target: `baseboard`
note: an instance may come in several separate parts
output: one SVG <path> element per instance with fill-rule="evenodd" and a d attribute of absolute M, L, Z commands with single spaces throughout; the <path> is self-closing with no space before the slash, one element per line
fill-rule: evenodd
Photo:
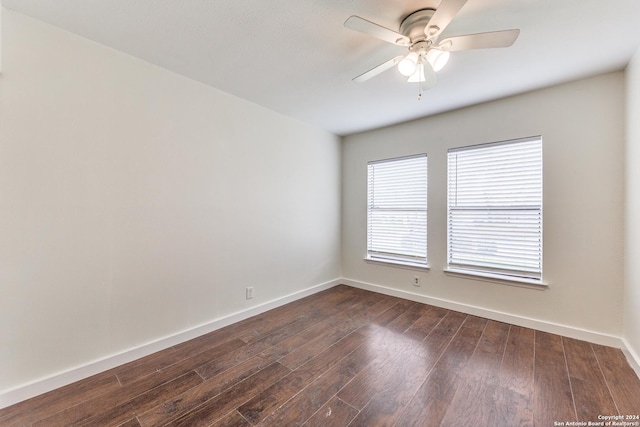
<path fill-rule="evenodd" d="M 498 321 L 577 339 L 593 343 L 622 349 L 629 348 L 623 341 L 621 337 L 614 336 L 597 332 L 516 315 L 447 300 L 422 295 L 383 286 L 344 278 L 341 283 L 350 286 L 431 305 Z"/>
<path fill-rule="evenodd" d="M 64 386 L 118 366 L 165 349 L 221 328 L 294 301 L 341 284 L 343 280 L 335 279 L 261 304 L 223 317 L 218 318 L 204 324 L 124 351 L 35 381 L 11 389 L 0 391 L 0 409 Z"/>
<path fill-rule="evenodd" d="M 622 350 L 626 357 L 630 365 L 635 372 L 639 379 L 640 377 L 640 356 L 634 351 L 632 346 L 628 342 L 625 338 L 621 338 L 624 346 Z"/>

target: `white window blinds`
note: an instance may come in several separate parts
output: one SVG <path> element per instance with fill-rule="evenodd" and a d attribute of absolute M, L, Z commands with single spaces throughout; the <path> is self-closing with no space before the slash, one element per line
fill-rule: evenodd
<path fill-rule="evenodd" d="M 427 155 L 416 156 L 372 162 L 368 164 L 367 258 L 409 263 L 427 265 Z"/>
<path fill-rule="evenodd" d="M 468 270 L 540 280 L 542 273 L 542 142 L 540 137 L 454 149 L 448 150 L 448 263 L 450 268 Z"/>

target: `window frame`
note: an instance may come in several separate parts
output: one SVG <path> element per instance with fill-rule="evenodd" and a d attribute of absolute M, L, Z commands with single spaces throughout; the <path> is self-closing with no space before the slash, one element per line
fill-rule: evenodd
<path fill-rule="evenodd" d="M 543 182 L 543 143 L 541 135 L 524 138 L 452 148 L 447 151 L 447 248 L 445 272 L 464 275 L 476 276 L 493 281 L 504 282 L 518 282 L 526 285 L 547 286 L 543 281 Z M 539 155 L 539 161 L 532 164 L 532 168 L 539 172 L 539 179 L 532 183 L 539 192 L 539 203 L 525 204 L 512 203 L 508 205 L 474 204 L 468 201 L 468 205 L 452 207 L 452 191 L 458 195 L 459 188 L 452 190 L 451 186 L 454 182 L 458 184 L 458 175 L 452 180 L 452 154 L 502 146 L 512 146 L 516 144 L 533 142 L 540 144 L 535 149 Z M 465 258 L 459 255 L 454 256 L 452 246 L 452 235 L 455 231 L 453 222 L 460 219 L 452 219 L 452 212 L 462 213 L 466 211 L 470 212 L 475 211 L 480 212 L 486 212 L 485 224 L 493 226 L 501 221 L 495 218 L 502 216 L 505 224 L 504 231 L 514 227 L 511 223 L 524 219 L 528 213 L 538 214 L 538 221 L 529 230 L 538 229 L 537 240 L 537 249 L 528 249 L 527 256 L 537 251 L 538 255 L 538 267 L 533 271 L 522 264 L 520 270 L 511 267 L 505 268 L 498 268 L 495 264 L 485 260 L 484 264 L 476 259 L 475 263 L 457 261 Z M 487 187 L 481 187 L 486 199 L 491 198 L 485 194 L 493 190 L 514 185 L 518 181 L 510 181 L 509 184 L 501 184 L 489 183 Z M 468 252 L 480 258 L 483 254 L 487 260 L 487 252 Z M 511 167 L 517 166 L 520 160 L 515 156 L 510 163 Z M 497 238 L 493 243 L 499 250 L 504 248 Z M 480 221 L 480 214 L 469 214 L 472 219 Z M 479 237 L 476 243 L 480 245 L 487 242 Z M 500 261 L 500 257 L 494 254 L 494 260 Z M 476 234 L 482 227 L 473 229 Z M 525 196 L 520 196 L 510 200 L 517 200 Z M 459 173 L 457 162 L 455 173 Z M 459 243 L 460 236 L 455 236 Z M 523 244 L 522 247 L 531 245 Z"/>
<path fill-rule="evenodd" d="M 366 228 L 366 252 L 365 261 L 370 262 L 388 264 L 403 267 L 423 269 L 429 269 L 428 260 L 428 240 L 427 236 L 428 218 L 428 157 L 426 153 L 369 161 L 367 164 L 367 180 L 366 191 L 367 195 Z M 425 208 L 402 209 L 406 211 L 413 211 L 419 213 L 424 212 L 423 234 L 422 237 L 423 241 L 424 256 L 413 256 L 406 254 L 394 252 L 384 252 L 377 250 L 372 244 L 373 237 L 372 212 L 379 212 L 387 210 L 390 208 L 376 208 L 372 199 L 372 194 L 375 189 L 371 187 L 375 184 L 375 177 L 372 177 L 372 170 L 377 165 L 388 164 L 410 160 L 416 160 L 418 159 L 424 159 L 424 168 L 424 176 L 419 179 L 424 178 L 424 182 L 419 183 L 424 185 L 423 197 L 415 205 L 423 204 Z M 406 204 L 408 200 L 404 199 L 400 204 Z"/>

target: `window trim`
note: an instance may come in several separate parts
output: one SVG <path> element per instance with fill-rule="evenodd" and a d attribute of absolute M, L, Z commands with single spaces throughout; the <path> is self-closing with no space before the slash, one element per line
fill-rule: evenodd
<path fill-rule="evenodd" d="M 416 154 L 375 160 L 367 162 L 367 172 L 366 176 L 367 180 L 366 191 L 367 202 L 366 203 L 366 238 L 365 261 L 375 263 L 426 270 L 429 270 L 428 257 L 428 157 L 427 153 Z M 370 251 L 369 245 L 370 235 L 370 207 L 369 168 L 373 165 L 398 161 L 414 159 L 424 158 L 426 171 L 426 182 L 427 188 L 425 212 L 426 216 L 424 240 L 425 240 L 425 257 L 423 262 L 421 258 L 412 259 L 412 257 L 399 254 L 387 253 Z"/>
<path fill-rule="evenodd" d="M 377 258 L 373 257 L 365 256 L 364 261 L 371 264 L 376 264 L 389 266 L 408 269 L 414 270 L 425 271 L 429 271 L 431 268 L 429 264 L 413 263 L 406 261 L 395 260 L 382 258 Z"/>
<path fill-rule="evenodd" d="M 544 290 L 550 287 L 549 283 L 543 280 L 531 279 L 522 277 L 493 274 L 488 272 L 473 270 L 468 270 L 460 268 L 447 267 L 443 269 L 444 274 L 448 276 L 460 277 L 461 278 L 481 281 L 531 289 Z"/>
<path fill-rule="evenodd" d="M 543 172 L 542 166 L 543 146 L 542 136 L 538 135 L 524 138 L 477 144 L 447 149 L 447 183 L 446 196 L 447 206 L 446 211 L 447 233 L 446 265 L 444 272 L 452 275 L 466 277 L 470 276 L 493 282 L 512 284 L 517 286 L 545 288 L 549 286 L 543 281 L 543 257 L 542 253 L 543 245 Z M 527 142 L 540 142 L 540 203 L 539 208 L 535 208 L 531 205 L 496 206 L 493 210 L 490 205 L 453 209 L 450 204 L 451 200 L 450 154 L 471 150 L 523 143 Z M 487 266 L 480 266 L 476 268 L 471 264 L 451 263 L 451 211 L 470 211 L 475 209 L 489 211 L 518 211 L 518 210 L 539 212 L 540 218 L 539 251 L 540 249 L 539 271 L 529 274 L 524 270 L 514 270 L 494 268 Z"/>

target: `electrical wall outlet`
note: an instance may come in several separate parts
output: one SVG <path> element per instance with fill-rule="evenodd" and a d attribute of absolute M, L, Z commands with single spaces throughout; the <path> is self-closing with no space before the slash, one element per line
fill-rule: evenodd
<path fill-rule="evenodd" d="M 412 284 L 416 287 L 420 287 L 421 285 L 420 277 L 416 275 L 413 278 Z"/>
<path fill-rule="evenodd" d="M 254 295 L 254 288 L 252 287 L 247 287 L 246 290 L 246 299 L 252 299 Z"/>

